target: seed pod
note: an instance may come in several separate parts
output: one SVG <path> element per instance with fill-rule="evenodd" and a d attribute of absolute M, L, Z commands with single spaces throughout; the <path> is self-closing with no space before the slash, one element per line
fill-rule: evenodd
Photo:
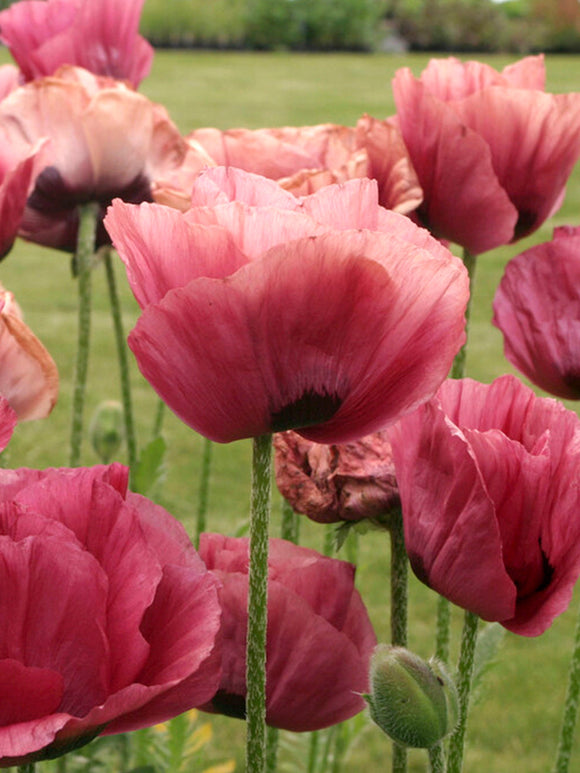
<path fill-rule="evenodd" d="M 90 427 L 90 439 L 93 447 L 100 460 L 105 464 L 109 464 L 122 442 L 124 433 L 122 405 L 116 401 L 104 401 L 96 408 Z"/>

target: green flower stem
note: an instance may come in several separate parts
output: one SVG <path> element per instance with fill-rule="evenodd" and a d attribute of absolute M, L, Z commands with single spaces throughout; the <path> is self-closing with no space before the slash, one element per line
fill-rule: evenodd
<path fill-rule="evenodd" d="M 323 555 L 327 557 L 332 557 L 335 547 L 335 526 L 331 523 L 325 526 L 324 530 L 324 534 Z"/>
<path fill-rule="evenodd" d="M 462 258 L 468 272 L 470 292 L 465 314 L 466 322 L 466 339 L 465 343 L 456 355 L 451 370 L 451 377 L 457 379 L 465 376 L 467 350 L 471 315 L 473 291 L 477 256 L 464 249 Z M 441 596 L 438 600 L 436 634 L 436 655 L 443 663 L 448 663 L 449 657 L 450 625 L 450 611 L 449 602 Z"/>
<path fill-rule="evenodd" d="M 69 463 L 72 468 L 80 464 L 83 428 L 84 407 L 89 357 L 91 310 L 91 275 L 98 215 L 98 206 L 94 203 L 79 205 L 79 223 L 75 261 L 77 275 L 79 304 L 78 315 L 77 355 L 73 393 L 72 420 Z"/>
<path fill-rule="evenodd" d="M 35 763 L 28 763 L 17 768 L 18 773 L 35 773 L 35 769 L 36 769 Z"/>
<path fill-rule="evenodd" d="M 114 270 L 111 249 L 105 249 L 104 254 L 104 260 L 117 352 L 119 367 L 122 403 L 123 405 L 128 462 L 131 473 L 135 474 L 137 463 L 137 447 L 134 424 L 131 393 L 129 363 L 127 352 L 127 346 L 123 326 L 121 305 Z"/>
<path fill-rule="evenodd" d="M 266 764 L 266 694 L 266 640 L 267 618 L 268 564 L 268 532 L 271 501 L 271 474 L 272 440 L 270 433 L 253 439 L 253 465 L 250 519 L 250 558 L 248 604 L 248 630 L 247 634 L 246 669 L 247 694 L 246 703 L 247 732 L 246 745 L 246 773 L 264 773 Z"/>
<path fill-rule="evenodd" d="M 155 439 L 161 435 L 166 406 L 164 402 L 160 398 L 158 405 L 155 417 L 154 424 L 152 432 L 152 439 Z"/>
<path fill-rule="evenodd" d="M 445 760 L 443 744 L 439 743 L 428 750 L 430 765 L 430 769 L 431 773 L 444 773 L 445 767 Z"/>
<path fill-rule="evenodd" d="M 465 615 L 457 677 L 457 685 L 459 704 L 459 722 L 450 739 L 447 768 L 447 773 L 461 773 L 463 762 L 463 756 L 470 694 L 475 652 L 477 640 L 478 616 L 466 610 Z"/>
<path fill-rule="evenodd" d="M 286 499 L 282 499 L 282 514 L 281 535 L 282 539 L 298 544 L 299 538 L 300 516 L 294 512 L 291 506 Z"/>
<path fill-rule="evenodd" d="M 391 640 L 393 645 L 397 646 L 406 647 L 407 643 L 407 615 L 408 561 L 405 546 L 403 523 L 401 511 L 392 513 L 390 528 L 391 550 Z M 392 773 L 404 773 L 407 769 L 407 749 L 394 742 L 392 746 Z"/>
<path fill-rule="evenodd" d="M 209 482 L 210 478 L 213 444 L 208 438 L 203 438 L 202 460 L 200 477 L 197 514 L 196 527 L 196 545 L 198 546 L 201 533 L 205 531 L 206 527 L 208 506 Z"/>
<path fill-rule="evenodd" d="M 318 749 L 320 737 L 319 731 L 312 731 L 310 734 L 310 738 L 309 751 L 307 773 L 316 773 L 318 754 Z"/>
<path fill-rule="evenodd" d="M 266 773 L 275 773 L 277 766 L 277 758 L 279 734 L 279 729 L 268 726 L 266 734 Z"/>
<path fill-rule="evenodd" d="M 553 769 L 554 773 L 568 773 L 570 760 L 577 717 L 580 692 L 580 615 L 579 613 L 576 629 L 573 654 L 570 665 L 568 684 L 560 735 L 555 764 Z"/>

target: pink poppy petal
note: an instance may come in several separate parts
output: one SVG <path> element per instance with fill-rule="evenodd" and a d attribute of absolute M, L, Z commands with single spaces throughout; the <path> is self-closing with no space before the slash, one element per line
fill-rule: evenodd
<path fill-rule="evenodd" d="M 57 710 L 61 702 L 63 694 L 63 681 L 62 676 L 53 670 L 34 667 L 28 667 L 16 660 L 7 658 L 0 661 L 0 680 L 3 687 L 0 699 L 0 726 L 25 722 L 52 714 Z"/>
<path fill-rule="evenodd" d="M 274 181 L 260 175 L 236 168 L 235 165 L 221 166 L 207 169 L 199 175 L 193 188 L 191 203 L 191 207 L 209 206 L 236 201 L 242 202 L 249 206 L 258 206 L 277 207 L 290 210 L 296 209 L 298 205 L 294 197 L 283 189 Z"/>

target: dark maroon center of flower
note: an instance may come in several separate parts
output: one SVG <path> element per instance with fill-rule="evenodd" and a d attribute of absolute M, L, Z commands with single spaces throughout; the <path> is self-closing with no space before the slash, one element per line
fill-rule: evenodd
<path fill-rule="evenodd" d="M 325 393 L 321 394 L 313 390 L 307 390 L 296 400 L 286 405 L 271 414 L 271 428 L 273 432 L 278 432 L 306 427 L 323 423 L 331 419 L 341 406 L 342 400 L 338 395 Z"/>
<path fill-rule="evenodd" d="M 564 382 L 570 389 L 576 398 L 580 398 L 580 371 L 576 370 L 564 372 L 562 377 Z"/>
<path fill-rule="evenodd" d="M 543 549 L 540 540 L 538 543 L 538 553 L 534 558 L 535 560 L 523 566 L 506 566 L 509 575 L 516 587 L 518 602 L 547 588 L 550 584 L 553 578 L 554 570 L 550 564 L 547 556 Z"/>
<path fill-rule="evenodd" d="M 537 226 L 538 216 L 537 212 L 529 210 L 520 210 L 515 228 L 513 241 L 521 238 L 529 234 L 535 230 Z"/>
<path fill-rule="evenodd" d="M 246 701 L 244 697 L 236 694 L 229 693 L 223 690 L 218 690 L 211 702 L 212 705 L 217 712 L 223 715 L 240 719 L 246 719 Z"/>

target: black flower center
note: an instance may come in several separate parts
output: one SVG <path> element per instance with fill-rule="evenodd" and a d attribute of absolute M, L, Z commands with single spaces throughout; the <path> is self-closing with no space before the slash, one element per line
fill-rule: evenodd
<path fill-rule="evenodd" d="M 278 432 L 306 427 L 323 423 L 331 419 L 341 406 L 342 400 L 337 394 L 319 393 L 311 389 L 306 391 L 297 399 L 271 414 L 271 428 L 273 432 Z"/>

